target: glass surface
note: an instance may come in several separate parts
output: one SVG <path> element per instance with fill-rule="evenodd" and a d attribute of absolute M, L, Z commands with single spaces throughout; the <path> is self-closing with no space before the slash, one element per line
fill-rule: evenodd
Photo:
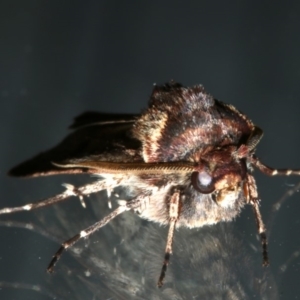
<path fill-rule="evenodd" d="M 68 133 L 66 129 L 74 117 L 85 111 L 137 113 L 146 107 L 153 83 L 162 83 L 173 79 L 187 85 L 202 83 L 211 94 L 218 99 L 234 105 L 264 130 L 264 136 L 257 149 L 257 156 L 270 166 L 300 168 L 299 152 L 300 148 L 299 88 L 300 52 L 300 2 L 263 4 L 259 2 L 246 1 L 233 5 L 224 2 L 196 1 L 188 4 L 169 2 L 133 3 L 102 1 L 13 1 L 2 1 L 0 5 L 0 37 L 1 41 L 0 54 L 0 123 L 1 152 L 0 171 L 0 207 L 23 205 L 55 194 L 63 190 L 60 184 L 66 182 L 79 186 L 93 179 L 86 176 L 64 176 L 24 180 L 6 177 L 7 170 L 18 163 L 57 144 Z M 175 232 L 174 251 L 163 289 L 157 289 L 156 284 L 163 260 L 167 229 L 156 224 L 143 220 L 128 211 L 88 239 L 81 241 L 63 255 L 53 275 L 45 273 L 46 267 L 61 243 L 110 212 L 105 192 L 85 199 L 87 208 L 83 209 L 78 200 L 74 198 L 53 207 L 11 215 L 0 216 L 0 295 L 1 299 L 221 299 L 253 299 L 293 299 L 299 297 L 299 220 L 300 204 L 298 190 L 286 200 L 275 216 L 271 206 L 300 181 L 297 177 L 269 178 L 255 171 L 261 201 L 261 211 L 269 233 L 269 252 L 271 265 L 266 269 L 261 267 L 262 255 L 251 207 L 247 207 L 234 222 L 192 230 L 182 229 Z"/>

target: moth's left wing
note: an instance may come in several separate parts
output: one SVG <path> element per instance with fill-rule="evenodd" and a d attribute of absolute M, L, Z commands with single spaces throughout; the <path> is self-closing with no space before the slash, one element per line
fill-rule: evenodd
<path fill-rule="evenodd" d="M 25 177 L 42 176 L 62 174 L 95 173 L 94 169 L 76 167 L 72 168 L 61 168 L 52 163 L 62 164 L 76 160 L 91 159 L 99 161 L 114 162 L 133 162 L 142 161 L 139 150 L 141 145 L 139 141 L 131 136 L 131 131 L 137 115 L 114 114 L 87 112 L 77 117 L 71 127 L 76 130 L 70 134 L 57 146 L 47 151 L 41 153 L 31 159 L 24 162 L 18 165 L 9 171 L 9 175 L 20 177 Z"/>

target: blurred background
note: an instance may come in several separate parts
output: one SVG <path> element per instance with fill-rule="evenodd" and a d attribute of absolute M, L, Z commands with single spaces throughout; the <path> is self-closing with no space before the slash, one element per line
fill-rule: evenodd
<path fill-rule="evenodd" d="M 185 85 L 202 84 L 215 98 L 234 105 L 264 130 L 265 134 L 256 153 L 266 164 L 276 167 L 300 168 L 300 84 L 300 1 L 277 2 L 263 1 L 125 1 L 4 1 L 0 3 L 0 144 L 0 207 L 21 205 L 53 195 L 62 191 L 61 183 L 68 182 L 79 186 L 90 181 L 90 177 L 54 177 L 25 180 L 6 177 L 6 173 L 11 167 L 32 156 L 57 144 L 68 134 L 67 128 L 75 116 L 85 111 L 137 113 L 147 106 L 153 83 L 161 84 L 173 79 Z M 52 277 L 44 271 L 60 243 L 109 213 L 105 193 L 86 199 L 87 209 L 82 208 L 78 200 L 74 199 L 50 208 L 0 217 L 0 299 L 234 299 L 277 299 L 295 299 L 300 296 L 298 251 L 300 246 L 300 196 L 297 189 L 280 208 L 273 223 L 268 222 L 275 216 L 271 206 L 300 181 L 298 177 L 270 178 L 255 172 L 261 199 L 261 210 L 269 231 L 269 251 L 271 266 L 266 270 L 261 267 L 261 251 L 251 207 L 247 207 L 236 221 L 198 230 L 180 230 L 176 232 L 174 252 L 163 290 L 157 290 L 155 284 L 161 267 L 167 229 L 142 220 L 130 213 L 125 214 L 64 255 Z M 219 253 L 210 254 L 215 244 L 219 245 Z M 216 263 L 218 272 L 212 273 Z"/>

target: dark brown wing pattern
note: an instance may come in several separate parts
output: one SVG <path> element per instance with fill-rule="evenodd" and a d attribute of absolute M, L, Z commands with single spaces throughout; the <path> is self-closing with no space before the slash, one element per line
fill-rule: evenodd
<path fill-rule="evenodd" d="M 45 151 L 22 163 L 13 168 L 9 172 L 10 176 L 25 177 L 44 176 L 62 174 L 95 173 L 95 169 L 81 168 L 59 168 L 52 163 L 67 163 L 68 161 L 90 157 L 100 161 L 128 162 L 139 161 L 142 159 L 139 155 L 140 142 L 131 136 L 131 130 L 136 117 L 135 115 L 113 114 L 90 112 L 86 112 L 75 118 L 73 124 L 69 127 L 76 130 L 70 134 L 60 143 L 52 149 Z"/>

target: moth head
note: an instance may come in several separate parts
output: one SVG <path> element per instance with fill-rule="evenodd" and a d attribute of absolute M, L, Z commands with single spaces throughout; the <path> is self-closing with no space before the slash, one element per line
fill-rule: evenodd
<path fill-rule="evenodd" d="M 212 194 L 213 199 L 220 205 L 227 205 L 228 201 L 231 203 L 236 199 L 242 188 L 244 180 L 246 176 L 246 164 L 245 159 L 237 159 L 233 154 L 236 149 L 235 145 L 223 148 L 222 148 L 211 151 L 202 156 L 196 168 L 196 171 L 191 174 L 191 182 L 194 189 L 200 193 L 205 194 Z"/>

